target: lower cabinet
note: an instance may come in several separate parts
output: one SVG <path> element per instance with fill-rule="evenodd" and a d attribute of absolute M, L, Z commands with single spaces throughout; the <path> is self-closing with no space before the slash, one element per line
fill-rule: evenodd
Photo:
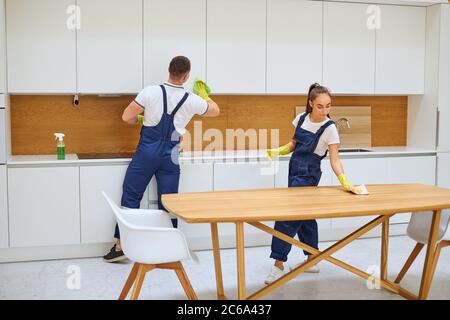
<path fill-rule="evenodd" d="M 252 162 L 236 162 L 214 163 L 214 191 L 234 190 L 245 189 L 259 189 L 274 188 L 275 175 L 276 169 L 276 162 L 268 161 L 263 161 L 259 162 L 256 161 Z M 244 241 L 246 246 L 270 244 L 271 236 L 245 223 L 244 228 L 245 237 Z M 235 241 L 236 225 L 233 223 L 223 223 L 218 225 L 221 245 L 225 247 L 230 247 L 235 246 Z M 264 222 L 269 226 L 273 227 L 273 222 Z"/>
<path fill-rule="evenodd" d="M 7 170 L 6 165 L 0 165 L 0 248 L 9 248 L 9 238 L 8 217 L 8 213 L 7 190 Z"/>
<path fill-rule="evenodd" d="M 10 248 L 24 247 L 78 244 L 80 243 L 79 167 L 44 167 L 22 168 L 8 168 L 8 194 L 9 208 Z"/>
<path fill-rule="evenodd" d="M 179 193 L 190 192 L 204 192 L 213 191 L 213 163 L 180 163 L 180 174 Z M 178 228 L 183 231 L 191 248 L 199 250 L 204 249 L 210 249 L 212 248 L 210 224 L 201 224 L 185 223 L 182 219 L 178 219 Z"/>
<path fill-rule="evenodd" d="M 81 243 L 85 244 L 92 243 L 99 243 L 112 242 L 114 239 L 114 231 L 116 220 L 113 212 L 102 195 L 103 190 L 120 206 L 122 194 L 122 187 L 128 164 L 122 165 L 105 165 L 80 166 L 80 189 L 81 219 Z M 143 197 L 140 208 L 148 208 L 149 189 L 147 189 Z M 154 181 L 151 181 L 150 186 L 154 185 Z"/>

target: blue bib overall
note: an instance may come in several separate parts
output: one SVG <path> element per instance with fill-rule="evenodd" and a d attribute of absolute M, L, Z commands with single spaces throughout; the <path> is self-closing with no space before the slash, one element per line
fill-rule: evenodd
<path fill-rule="evenodd" d="M 158 199 L 158 208 L 165 210 L 161 202 L 161 194 L 177 193 L 179 184 L 180 170 L 178 161 L 180 136 L 176 130 L 174 124 L 174 118 L 177 112 L 188 98 L 189 94 L 186 92 L 170 115 L 167 111 L 167 93 L 164 85 L 160 85 L 163 96 L 163 113 L 160 122 L 154 126 L 142 126 L 140 134 L 140 139 L 135 153 L 125 175 L 121 205 L 127 208 L 139 208 L 144 193 L 153 175 L 156 176 Z M 114 238 L 120 239 L 118 226 L 116 225 Z M 176 219 L 171 219 L 175 228 L 177 224 Z"/>
<path fill-rule="evenodd" d="M 307 115 L 307 112 L 300 117 L 293 139 L 297 142 L 289 163 L 289 174 L 288 187 L 316 186 L 319 184 L 322 173 L 321 168 L 321 160 L 327 156 L 327 150 L 322 157 L 314 153 L 320 138 L 326 128 L 334 123 L 331 119 L 320 127 L 318 131 L 314 133 L 301 128 L 301 127 Z M 318 249 L 318 230 L 316 220 L 300 220 L 296 221 L 279 221 L 275 222 L 274 229 L 292 237 L 297 234 L 300 241 Z M 270 257 L 280 261 L 287 261 L 287 257 L 291 249 L 292 245 L 276 237 L 273 237 L 271 248 L 272 252 Z M 304 251 L 305 255 L 311 254 Z"/>

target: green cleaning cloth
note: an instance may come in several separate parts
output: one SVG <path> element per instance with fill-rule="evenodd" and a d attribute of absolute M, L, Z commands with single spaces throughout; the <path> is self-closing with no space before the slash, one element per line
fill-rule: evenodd
<path fill-rule="evenodd" d="M 193 86 L 193 92 L 201 97 L 206 100 L 210 100 L 209 95 L 211 93 L 211 89 L 210 88 L 204 81 L 197 79 L 196 79 Z"/>

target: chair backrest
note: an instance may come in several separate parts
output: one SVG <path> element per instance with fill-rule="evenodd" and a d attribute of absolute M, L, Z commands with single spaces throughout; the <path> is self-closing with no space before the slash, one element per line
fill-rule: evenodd
<path fill-rule="evenodd" d="M 429 235 L 433 213 L 431 212 L 420 212 L 412 213 L 410 221 L 408 225 L 407 231 L 407 235 L 414 240 L 418 242 L 423 244 L 427 244 L 428 242 Z M 440 224 L 439 223 L 438 241 L 442 240 L 446 234 L 450 220 L 450 210 L 442 210 Z"/>
<path fill-rule="evenodd" d="M 187 243 L 184 235 L 180 230 L 173 228 L 170 218 L 166 212 L 162 210 L 140 209 L 121 209 L 105 192 L 101 192 L 111 207 L 116 217 L 119 227 L 121 238 L 121 245 L 124 252 L 127 257 L 132 260 L 140 263 L 153 264 L 173 262 L 183 260 L 191 257 Z"/>

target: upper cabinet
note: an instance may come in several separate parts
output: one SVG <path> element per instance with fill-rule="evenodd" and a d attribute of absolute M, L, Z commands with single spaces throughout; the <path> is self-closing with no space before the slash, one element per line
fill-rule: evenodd
<path fill-rule="evenodd" d="M 438 130 L 439 128 L 437 146 L 439 151 L 450 151 L 450 128 L 449 124 L 450 116 L 450 35 L 450 5 L 441 5 L 441 12 L 440 35 L 439 64 L 439 81 L 438 98 L 439 120 Z"/>
<path fill-rule="evenodd" d="M 322 81 L 322 10 L 323 2 L 316 1 L 280 0 L 268 0 L 267 5 L 267 93 L 307 94 L 310 83 Z"/>
<path fill-rule="evenodd" d="M 6 39 L 5 28 L 5 4 L 4 0 L 0 0 L 0 93 L 2 93 L 6 92 L 6 52 L 5 43 Z"/>
<path fill-rule="evenodd" d="M 387 5 L 379 5 L 380 24 L 376 32 L 376 75 L 375 94 L 424 94 L 425 39 L 426 25 L 426 8 L 418 7 L 397 6 Z"/>
<path fill-rule="evenodd" d="M 75 31 L 76 27 L 75 20 L 75 0 L 6 0 L 7 26 L 8 89 L 12 93 L 73 93 L 76 89 L 76 36 Z"/>
<path fill-rule="evenodd" d="M 142 0 L 78 0 L 77 2 L 81 14 L 80 27 L 77 31 L 77 46 L 78 92 L 83 93 L 138 93 L 142 88 Z"/>
<path fill-rule="evenodd" d="M 266 0 L 248 0 L 244 1 L 236 0 L 208 0 L 207 11 L 207 80 L 214 93 L 266 93 L 266 87 Z"/>
<path fill-rule="evenodd" d="M 368 23 L 367 4 L 341 3 L 336 3 L 324 2 L 323 23 L 324 27 L 323 34 L 323 84 L 328 87 L 334 93 L 374 94 L 375 49 L 375 29 L 368 27 Z"/>
<path fill-rule="evenodd" d="M 206 79 L 206 0 L 144 0 L 144 85 L 152 85 L 159 84 L 167 80 L 168 76 L 168 67 L 171 59 L 175 56 L 182 55 L 188 57 L 191 62 L 191 67 L 190 80 L 184 85 L 187 90 L 191 89 L 195 78 Z M 170 14 L 170 23 L 168 23 L 168 18 Z"/>

